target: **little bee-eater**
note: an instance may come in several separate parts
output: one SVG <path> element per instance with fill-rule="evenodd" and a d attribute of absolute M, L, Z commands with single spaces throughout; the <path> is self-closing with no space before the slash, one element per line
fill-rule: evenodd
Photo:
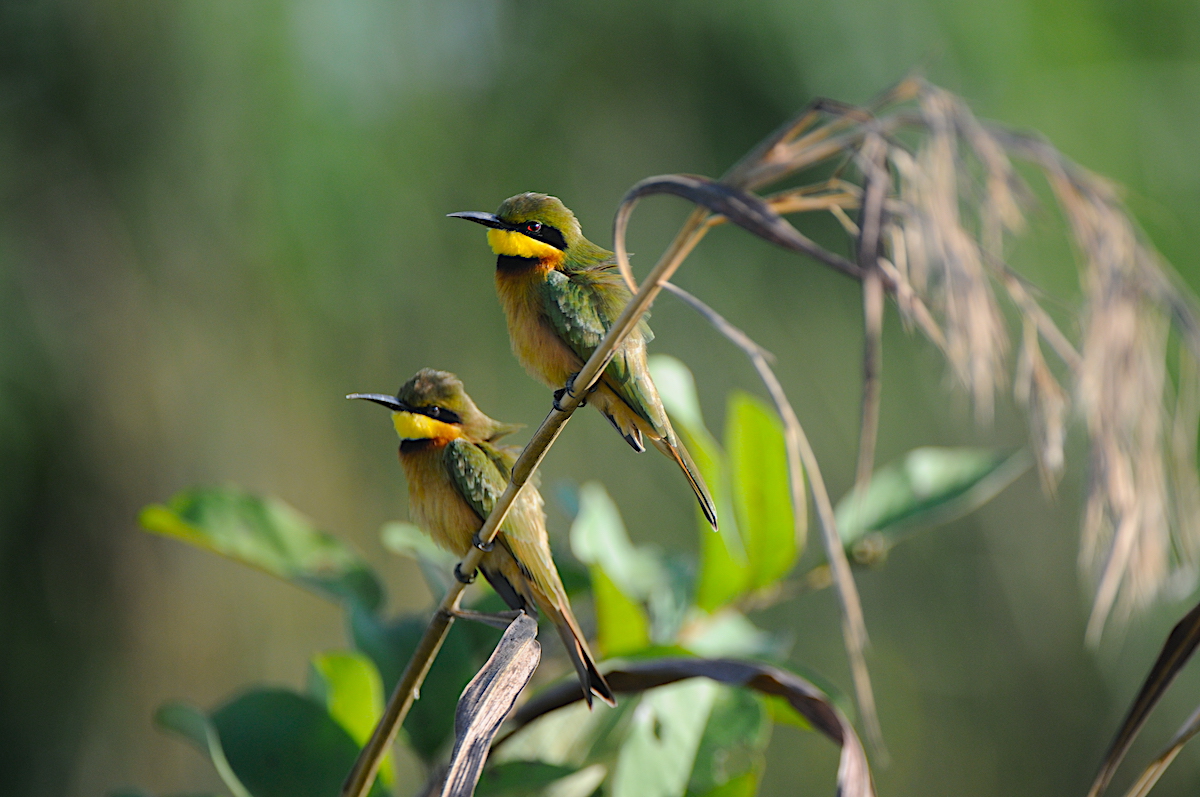
<path fill-rule="evenodd" d="M 439 546 L 462 558 L 478 540 L 478 532 L 508 483 L 518 451 L 495 442 L 518 427 L 494 420 L 478 409 L 455 374 L 423 368 L 393 396 L 377 394 L 351 394 L 348 398 L 371 400 L 392 410 L 393 425 L 400 439 L 399 456 L 408 482 L 410 510 L 414 520 Z M 545 616 L 553 623 L 578 674 L 589 707 L 594 694 L 614 706 L 614 696 L 597 667 L 571 609 L 569 601 L 551 555 L 541 495 L 533 484 L 526 485 L 481 561 L 480 569 L 490 584 L 511 608 Z"/>
<path fill-rule="evenodd" d="M 556 197 L 526 192 L 505 200 L 495 214 L 480 212 L 453 213 L 449 216 L 467 219 L 488 227 L 487 239 L 497 257 L 495 284 L 506 318 L 514 353 L 529 373 L 555 389 L 569 385 L 631 299 L 631 293 L 618 272 L 613 254 L 586 239 L 574 214 Z M 710 525 L 718 527 L 714 502 L 690 455 L 673 430 L 647 366 L 646 345 L 653 336 L 644 320 L 625 340 L 586 399 L 602 413 L 637 452 L 645 451 L 644 438 L 675 462 L 685 474 Z"/>

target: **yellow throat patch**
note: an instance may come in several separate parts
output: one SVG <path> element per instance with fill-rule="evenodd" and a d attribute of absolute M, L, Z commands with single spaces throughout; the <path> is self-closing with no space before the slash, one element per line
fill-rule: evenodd
<path fill-rule="evenodd" d="M 495 229 L 488 229 L 487 236 L 489 244 L 495 254 L 515 257 L 558 260 L 563 256 L 562 251 L 548 244 L 531 238 L 521 233 L 511 231 Z"/>
<path fill-rule="evenodd" d="M 393 412 L 393 424 L 398 435 L 402 440 L 453 439 L 461 436 L 461 431 L 459 427 L 434 419 L 422 414 L 403 411 Z"/>

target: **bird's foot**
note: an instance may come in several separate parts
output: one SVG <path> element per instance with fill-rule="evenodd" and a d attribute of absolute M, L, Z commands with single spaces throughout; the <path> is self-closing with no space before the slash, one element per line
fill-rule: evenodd
<path fill-rule="evenodd" d="M 522 610 L 515 610 L 492 613 L 479 612 L 470 610 L 457 609 L 452 612 L 453 616 L 460 619 L 477 621 L 502 630 L 507 629 L 512 622 L 526 612 Z"/>
<path fill-rule="evenodd" d="M 575 372 L 568 377 L 565 387 L 554 391 L 554 398 L 553 405 L 555 410 L 564 411 L 564 409 L 561 405 L 561 400 L 566 396 L 573 398 L 578 398 L 574 388 L 574 383 L 579 372 Z M 579 400 L 578 407 L 586 406 L 587 400 L 586 396 Z"/>
<path fill-rule="evenodd" d="M 493 550 L 495 543 L 494 536 L 491 542 L 484 544 L 478 532 L 476 532 L 472 538 L 472 543 L 474 547 L 485 553 L 490 552 Z"/>
<path fill-rule="evenodd" d="M 465 585 L 471 585 L 476 579 L 476 575 L 474 571 L 469 575 L 463 574 L 461 567 L 461 563 L 456 563 L 454 570 L 454 576 L 459 582 Z"/>

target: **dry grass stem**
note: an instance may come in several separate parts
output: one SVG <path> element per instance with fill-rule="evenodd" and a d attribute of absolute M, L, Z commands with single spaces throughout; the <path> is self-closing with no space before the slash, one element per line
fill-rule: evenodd
<path fill-rule="evenodd" d="M 830 573 L 842 607 L 843 635 L 855 687 L 856 698 L 868 737 L 880 757 L 887 758 L 864 651 L 869 643 L 862 607 L 836 525 L 833 508 L 815 455 L 782 386 L 770 366 L 767 352 L 747 335 L 698 298 L 669 282 L 665 287 L 699 312 L 719 331 L 748 355 L 763 381 L 784 424 L 790 486 L 797 536 L 804 534 L 803 518 L 807 511 L 804 483 L 807 472 Z"/>

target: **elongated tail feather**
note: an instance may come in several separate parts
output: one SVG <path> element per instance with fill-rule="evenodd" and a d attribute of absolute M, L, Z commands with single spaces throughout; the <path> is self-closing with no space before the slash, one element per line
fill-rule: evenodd
<path fill-rule="evenodd" d="M 568 607 L 561 608 L 551 605 L 542 605 L 541 609 L 552 622 L 563 641 L 565 649 L 575 668 L 589 708 L 593 705 L 593 694 L 612 707 L 616 705 L 615 696 L 603 676 L 598 670 L 584 637 Z"/>
<path fill-rule="evenodd" d="M 703 514 L 715 532 L 718 528 L 718 520 L 714 501 L 698 469 L 686 448 L 680 440 L 676 439 L 672 441 L 665 439 L 651 440 L 656 448 L 676 462 L 685 475 L 694 492 Z"/>

